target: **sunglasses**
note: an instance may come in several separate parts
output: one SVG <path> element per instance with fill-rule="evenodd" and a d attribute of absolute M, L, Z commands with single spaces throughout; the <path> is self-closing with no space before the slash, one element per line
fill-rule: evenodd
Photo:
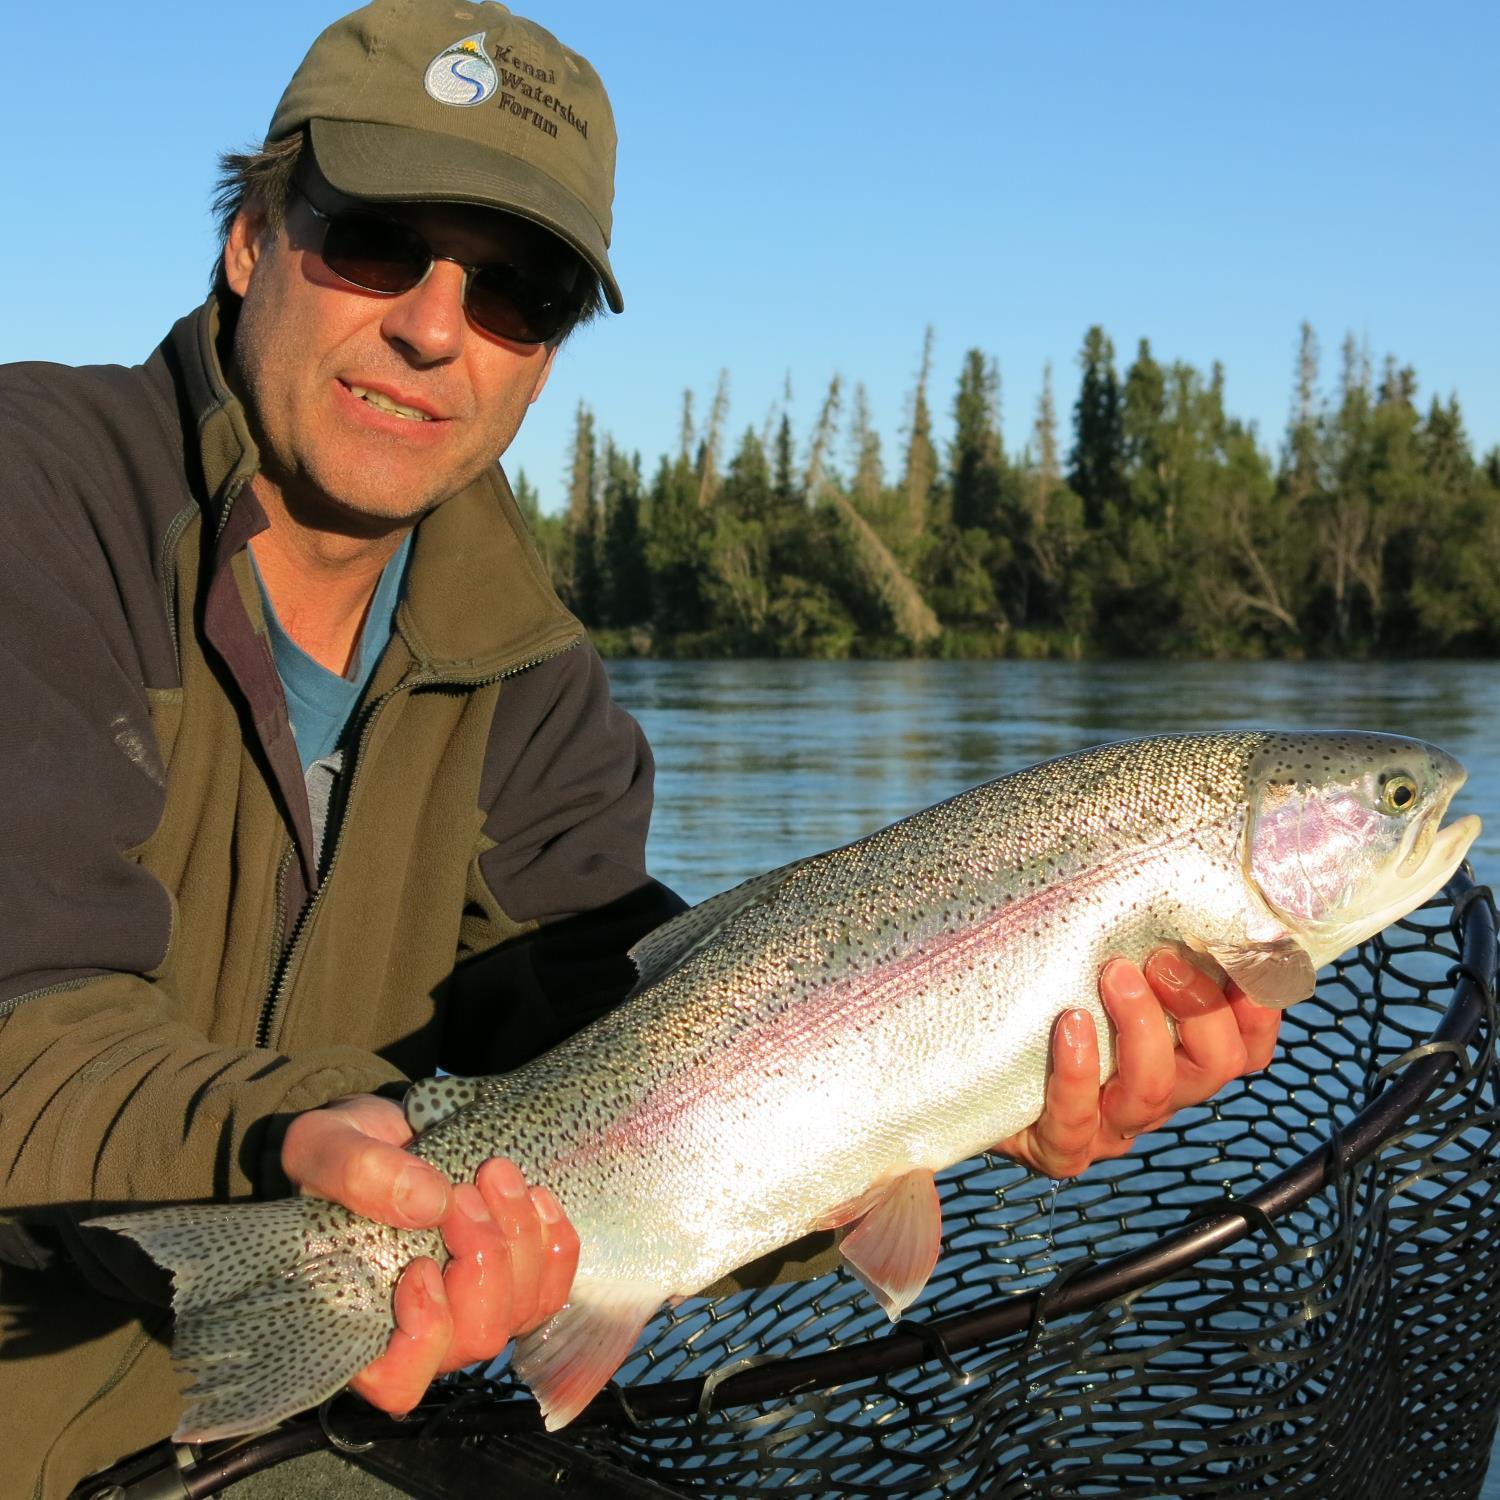
<path fill-rule="evenodd" d="M 382 296 L 399 296 L 422 284 L 436 260 L 451 260 L 465 271 L 463 303 L 468 320 L 480 331 L 511 342 L 533 344 L 547 343 L 563 332 L 578 313 L 576 301 L 555 281 L 506 262 L 472 265 L 435 252 L 421 233 L 405 223 L 359 209 L 328 214 L 298 190 L 313 215 L 325 225 L 321 257 L 329 269 L 353 287 Z"/>

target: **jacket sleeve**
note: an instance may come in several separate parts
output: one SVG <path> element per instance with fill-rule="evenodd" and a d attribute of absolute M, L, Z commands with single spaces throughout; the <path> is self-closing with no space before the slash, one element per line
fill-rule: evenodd
<path fill-rule="evenodd" d="M 141 487 L 107 421 L 58 410 L 12 371 L 0 383 L 0 909 L 0 1212 L 14 1224 L 61 1226 L 98 1206 L 246 1196 L 256 1192 L 263 1150 L 277 1118 L 398 1077 L 383 1061 L 353 1048 L 333 1047 L 293 1057 L 211 1040 L 212 997 L 177 995 L 153 976 L 166 957 L 174 917 L 170 896 L 131 854 L 157 827 L 166 796 L 148 709 L 149 685 L 170 689 L 175 667 L 154 569 L 157 529 L 119 501 Z"/>
<path fill-rule="evenodd" d="M 586 641 L 508 682 L 501 693 L 481 785 L 486 851 L 479 860 L 481 917 L 466 926 L 466 950 L 473 957 L 454 974 L 443 1048 L 454 1070 L 473 1073 L 513 1068 L 620 1002 L 634 985 L 635 971 L 627 952 L 642 936 L 683 909 L 685 903 L 645 872 L 645 845 L 652 804 L 653 761 L 637 722 L 612 700 L 603 664 Z M 532 926 L 524 936 L 500 942 L 517 924 Z"/>

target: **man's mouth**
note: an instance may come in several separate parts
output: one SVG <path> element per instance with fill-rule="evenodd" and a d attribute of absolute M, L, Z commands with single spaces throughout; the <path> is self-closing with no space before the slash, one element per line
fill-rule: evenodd
<path fill-rule="evenodd" d="M 408 419 L 425 422 L 434 420 L 429 414 L 410 406 L 405 405 L 382 393 L 356 384 L 350 384 L 346 387 L 358 398 L 379 409 Z"/>

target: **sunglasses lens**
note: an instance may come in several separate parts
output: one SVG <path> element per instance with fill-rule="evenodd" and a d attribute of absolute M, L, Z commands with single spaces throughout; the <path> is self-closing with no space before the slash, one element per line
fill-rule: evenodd
<path fill-rule="evenodd" d="M 550 283 L 533 278 L 511 266 L 490 266 L 477 269 L 470 278 L 466 305 L 469 315 L 479 327 L 498 337 L 516 342 L 539 343 L 553 338 L 563 326 L 569 314 L 569 306 L 558 288 Z"/>
<path fill-rule="evenodd" d="M 404 223 L 371 214 L 348 212 L 326 217 L 322 258 L 330 270 L 353 286 L 383 295 L 401 295 L 422 282 L 432 264 L 433 252 L 420 233 Z M 510 265 L 496 264 L 473 268 L 468 276 L 465 306 L 470 320 L 487 333 L 512 342 L 539 343 L 553 339 L 567 323 L 573 309 L 567 295 L 556 283 Z"/>
<path fill-rule="evenodd" d="M 321 257 L 331 270 L 357 287 L 387 295 L 404 293 L 422 280 L 432 260 L 426 243 L 414 230 L 393 221 L 369 215 L 351 213 L 333 217 L 327 225 Z"/>

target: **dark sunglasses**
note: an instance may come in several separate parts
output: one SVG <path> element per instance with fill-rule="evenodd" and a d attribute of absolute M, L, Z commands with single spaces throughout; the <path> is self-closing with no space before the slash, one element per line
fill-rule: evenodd
<path fill-rule="evenodd" d="M 422 284 L 436 260 L 451 260 L 465 271 L 463 303 L 467 317 L 481 331 L 511 342 L 534 344 L 548 342 L 565 330 L 577 313 L 577 304 L 556 282 L 509 263 L 471 265 L 437 253 L 417 230 L 402 222 L 357 209 L 327 214 L 299 190 L 299 195 L 325 227 L 321 258 L 330 270 L 352 286 L 382 296 L 399 296 Z"/>

